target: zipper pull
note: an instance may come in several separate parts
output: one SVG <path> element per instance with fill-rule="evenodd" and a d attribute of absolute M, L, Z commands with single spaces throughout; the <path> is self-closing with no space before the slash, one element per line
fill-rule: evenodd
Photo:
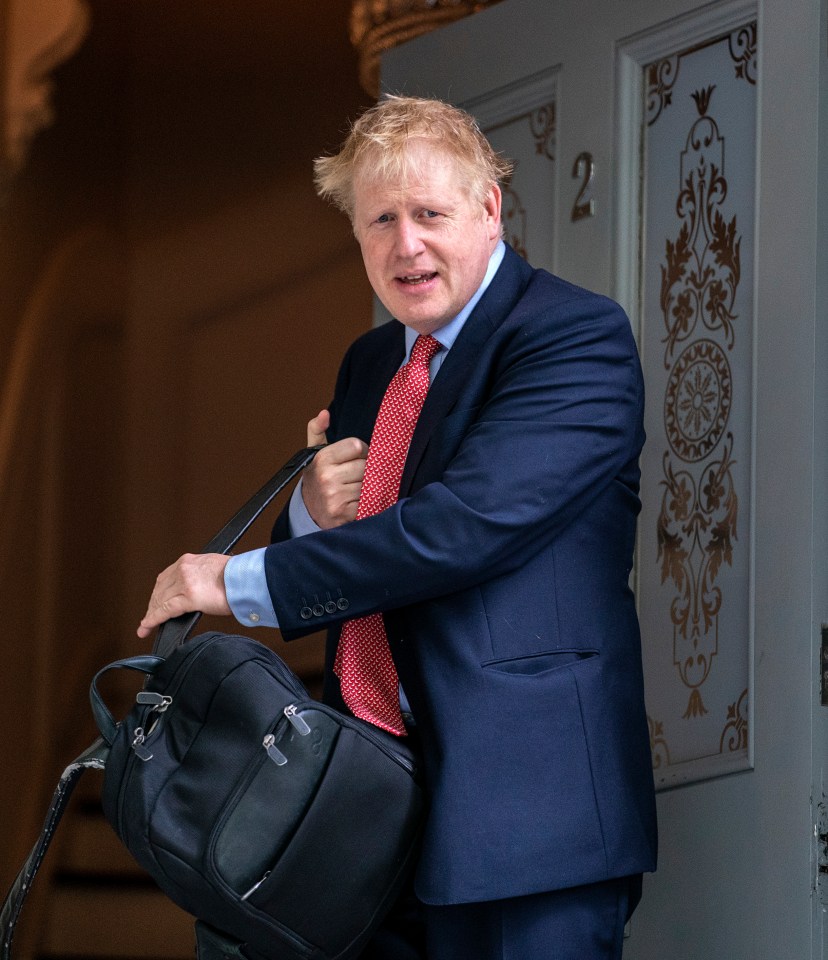
<path fill-rule="evenodd" d="M 159 693 L 151 691 L 140 691 L 136 697 L 136 703 L 140 705 L 151 705 L 155 712 L 162 713 L 172 704 L 172 697 L 168 695 L 163 695 Z"/>
<path fill-rule="evenodd" d="M 264 737 L 263 744 L 269 758 L 275 763 L 280 766 L 285 765 L 288 761 L 287 757 L 275 747 L 275 737 L 272 733 Z"/>
<path fill-rule="evenodd" d="M 296 704 L 289 704 L 283 711 L 288 720 L 301 736 L 305 736 L 311 733 L 311 728 L 301 715 L 298 712 Z"/>
<path fill-rule="evenodd" d="M 240 899 L 244 901 L 248 899 L 267 879 L 272 871 L 267 871 L 253 886 L 242 895 Z"/>
<path fill-rule="evenodd" d="M 145 762 L 152 759 L 153 755 L 144 744 L 146 737 L 142 727 L 137 727 L 134 732 L 134 737 L 131 746 L 138 757 Z"/>

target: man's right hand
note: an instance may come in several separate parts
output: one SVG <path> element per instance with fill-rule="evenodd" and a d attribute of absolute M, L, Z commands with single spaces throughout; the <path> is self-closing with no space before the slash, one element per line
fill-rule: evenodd
<path fill-rule="evenodd" d="M 368 446 L 359 438 L 351 437 L 326 446 L 318 452 L 303 474 L 302 493 L 305 505 L 314 522 L 322 529 L 333 528 L 355 519 L 365 468 Z M 323 410 L 309 422 L 307 428 L 308 447 L 326 442 L 326 431 L 331 423 L 328 410 Z"/>

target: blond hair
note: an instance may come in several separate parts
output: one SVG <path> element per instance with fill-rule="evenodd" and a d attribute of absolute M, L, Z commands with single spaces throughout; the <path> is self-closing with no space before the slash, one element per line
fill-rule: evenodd
<path fill-rule="evenodd" d="M 432 144 L 446 153 L 455 163 L 458 174 L 470 197 L 482 203 L 491 187 L 509 179 L 513 169 L 513 163 L 495 152 L 471 115 L 461 109 L 440 100 L 388 95 L 363 113 L 352 125 L 348 136 L 337 154 L 317 158 L 314 163 L 316 189 L 320 196 L 331 201 L 353 220 L 354 183 L 358 173 L 379 180 L 405 181 L 417 175 L 415 156 L 408 149 L 413 139 Z"/>

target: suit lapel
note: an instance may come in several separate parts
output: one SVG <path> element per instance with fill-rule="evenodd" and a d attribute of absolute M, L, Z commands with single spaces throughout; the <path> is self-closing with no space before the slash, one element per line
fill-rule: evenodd
<path fill-rule="evenodd" d="M 369 444 L 382 400 L 391 380 L 403 361 L 405 353 L 405 327 L 396 321 L 391 321 L 386 325 L 371 332 L 378 336 L 372 339 L 370 350 L 364 354 L 360 353 L 360 359 L 350 374 L 349 396 L 355 398 L 349 403 L 345 421 L 332 434 L 338 439 L 348 436 L 357 436 Z"/>
<path fill-rule="evenodd" d="M 378 354 L 374 361 L 374 368 L 368 382 L 370 392 L 365 401 L 366 407 L 372 426 L 375 422 L 384 396 L 391 381 L 404 361 L 405 355 L 405 328 L 400 323 L 394 323 L 393 350 L 384 350 Z"/>
<path fill-rule="evenodd" d="M 507 246 L 505 257 L 492 282 L 467 320 L 442 365 L 429 391 L 416 426 L 405 464 L 400 489 L 400 497 L 408 494 L 416 471 L 435 428 L 449 413 L 458 399 L 460 389 L 467 381 L 487 340 L 492 336 L 523 294 L 533 269 Z"/>

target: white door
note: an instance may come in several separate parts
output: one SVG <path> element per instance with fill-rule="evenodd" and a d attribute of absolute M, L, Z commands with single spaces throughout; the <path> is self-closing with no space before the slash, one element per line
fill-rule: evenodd
<path fill-rule="evenodd" d="M 497 147 L 518 162 L 503 208 L 508 240 L 533 263 L 621 301 L 639 338 L 647 388 L 647 444 L 642 460 L 642 502 L 635 580 L 641 618 L 654 772 L 659 793 L 660 867 L 645 883 L 643 902 L 629 927 L 625 960 L 815 960 L 824 956 L 822 865 L 828 867 L 828 823 L 822 785 L 828 707 L 820 703 L 821 624 L 828 621 L 827 441 L 828 437 L 828 294 L 827 163 L 817 135 L 828 131 L 825 1 L 813 0 L 736 0 L 702 5 L 689 0 L 504 0 L 497 5 L 387 53 L 381 66 L 384 90 L 442 97 L 470 108 Z"/>

